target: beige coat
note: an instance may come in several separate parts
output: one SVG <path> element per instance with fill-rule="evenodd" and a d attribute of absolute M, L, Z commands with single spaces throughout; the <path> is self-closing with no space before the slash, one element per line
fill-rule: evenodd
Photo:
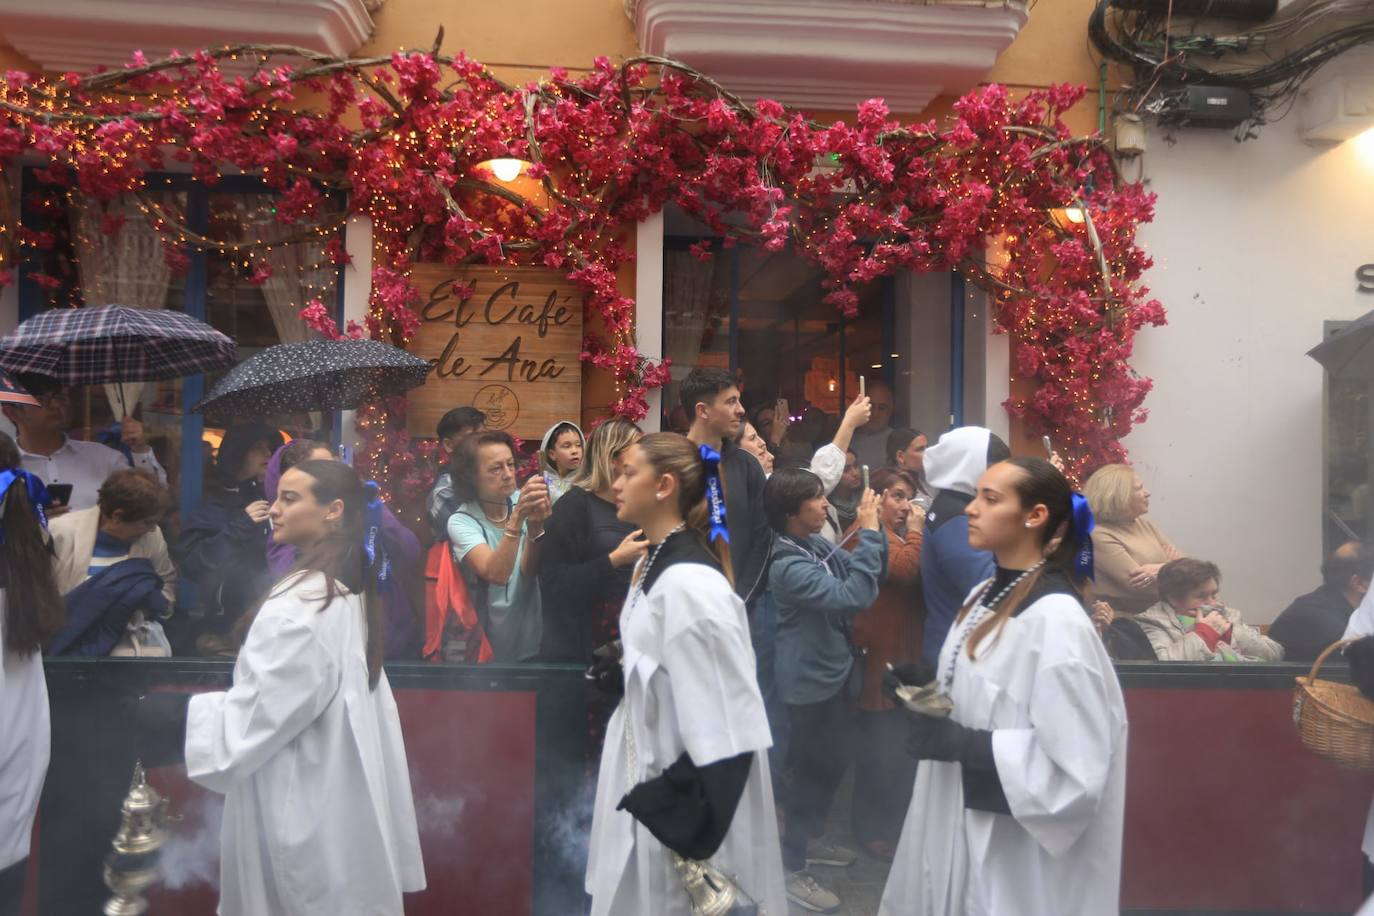
<path fill-rule="evenodd" d="M 1210 651 L 1205 640 L 1183 624 L 1170 605 L 1160 602 L 1134 618 L 1150 639 L 1159 661 L 1223 661 L 1223 653 Z M 1283 649 L 1281 645 L 1243 622 L 1240 612 L 1227 606 L 1222 610 L 1232 628 L 1230 647 L 1245 660 L 1258 661 L 1279 661 L 1283 659 Z"/>
<path fill-rule="evenodd" d="M 58 590 L 63 596 L 86 580 L 99 525 L 99 507 L 73 511 L 51 521 L 49 529 L 54 541 L 54 571 Z M 177 574 L 161 530 L 156 528 L 131 544 L 129 558 L 147 558 L 163 581 L 163 593 L 170 607 L 174 602 Z"/>

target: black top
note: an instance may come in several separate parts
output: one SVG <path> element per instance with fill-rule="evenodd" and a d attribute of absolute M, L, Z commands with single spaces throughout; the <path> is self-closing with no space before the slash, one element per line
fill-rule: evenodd
<path fill-rule="evenodd" d="M 670 535 L 664 542 L 643 583 L 643 590 L 648 593 L 664 571 L 674 565 L 681 563 L 695 563 L 709 566 L 718 571 L 722 570 L 721 564 L 713 551 L 709 548 L 706 536 L 703 532 L 695 530 L 683 530 Z"/>
<path fill-rule="evenodd" d="M 1283 646 L 1285 661 L 1315 661 L 1322 651 L 1342 638 L 1353 610 L 1340 589 L 1325 584 L 1315 590 L 1295 599 L 1272 624 L 1268 635 Z"/>
<path fill-rule="evenodd" d="M 582 488 L 573 486 L 555 503 L 553 512 L 546 524 L 538 576 L 543 600 L 543 631 L 540 656 L 542 660 L 591 663 L 593 649 L 618 637 L 618 615 L 629 588 L 633 564 L 615 568 L 608 556 L 635 527 L 618 519 L 613 505 Z"/>
<path fill-rule="evenodd" d="M 1067 594 L 1082 603 L 1082 595 L 1073 585 L 1068 575 L 1060 569 L 1048 568 L 1042 572 L 1013 616 L 1017 615 L 1036 601 L 1050 594 Z M 999 595 L 1010 583 L 1023 574 L 1024 570 L 1007 569 L 998 565 L 991 587 L 986 591 L 984 598 L 989 601 Z"/>

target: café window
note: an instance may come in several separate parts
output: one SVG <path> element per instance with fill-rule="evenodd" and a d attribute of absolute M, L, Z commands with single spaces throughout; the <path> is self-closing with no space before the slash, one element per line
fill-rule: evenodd
<path fill-rule="evenodd" d="M 896 391 L 892 426 L 914 426 L 933 439 L 951 426 L 982 422 L 987 325 L 984 295 L 955 274 L 901 274 L 860 286 L 858 314 L 847 318 L 824 300 L 821 269 L 792 251 L 771 252 L 747 245 L 728 246 L 672 206 L 666 213 L 663 274 L 663 354 L 672 360 L 671 381 L 664 393 L 662 428 L 683 431 L 690 421 L 678 398 L 680 383 L 695 366 L 714 366 L 736 372 L 749 415 L 783 400 L 796 428 L 792 441 L 800 451 L 829 441 L 846 405 L 858 394 L 860 377 L 885 380 Z"/>
<path fill-rule="evenodd" d="M 26 229 L 44 234 L 44 244 L 20 268 L 20 320 L 48 308 L 116 304 L 128 307 L 178 309 L 203 320 L 236 341 L 241 361 L 274 344 L 304 340 L 312 334 L 297 314 L 309 300 L 318 299 L 339 311 L 342 275 L 325 253 L 326 237 L 253 252 L 246 266 L 242 255 L 183 246 L 184 260 L 168 257 L 153 221 L 159 213 L 195 234 L 218 243 L 270 242 L 300 235 L 303 227 L 276 222 L 275 194 L 253 177 L 229 178 L 211 188 L 182 176 L 154 176 L 147 190 L 102 205 L 77 193 L 42 185 L 30 170 L 24 174 L 23 218 Z M 220 376 L 214 375 L 73 391 L 69 429 L 80 438 L 99 440 L 125 411 L 138 417 L 184 511 L 199 502 L 205 469 L 224 430 L 204 424 L 188 410 Z M 317 413 L 264 418 L 292 436 L 309 433 L 331 423 L 331 416 Z M 328 196 L 317 225 L 330 225 L 341 213 L 344 201 Z M 252 276 L 260 263 L 270 267 L 270 276 Z"/>
<path fill-rule="evenodd" d="M 1370 411 L 1374 408 L 1374 379 L 1354 366 L 1327 375 L 1325 426 L 1325 490 L 1323 527 L 1323 557 L 1345 542 L 1356 539 L 1367 540 L 1370 534 L 1370 522 L 1374 507 L 1373 471 L 1374 451 L 1370 449 L 1371 421 Z M 1323 336 L 1328 338 L 1345 328 L 1350 322 L 1326 321 Z"/>

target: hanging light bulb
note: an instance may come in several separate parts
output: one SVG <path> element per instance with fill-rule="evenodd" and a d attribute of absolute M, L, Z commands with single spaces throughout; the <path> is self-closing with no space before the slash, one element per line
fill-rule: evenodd
<path fill-rule="evenodd" d="M 512 158 L 498 158 L 482 163 L 489 167 L 492 173 L 500 182 L 511 182 L 520 176 L 526 164 L 523 160 Z"/>

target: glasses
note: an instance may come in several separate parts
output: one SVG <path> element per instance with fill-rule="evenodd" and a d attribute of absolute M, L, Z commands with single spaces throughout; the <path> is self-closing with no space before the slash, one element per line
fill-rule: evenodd
<path fill-rule="evenodd" d="M 39 395 L 38 394 L 37 399 L 42 406 L 65 406 L 70 404 L 70 396 L 67 392 L 64 391 Z"/>
<path fill-rule="evenodd" d="M 910 501 L 911 497 L 904 493 L 899 491 L 889 491 L 885 495 L 895 503 L 900 504 L 907 503 Z"/>

